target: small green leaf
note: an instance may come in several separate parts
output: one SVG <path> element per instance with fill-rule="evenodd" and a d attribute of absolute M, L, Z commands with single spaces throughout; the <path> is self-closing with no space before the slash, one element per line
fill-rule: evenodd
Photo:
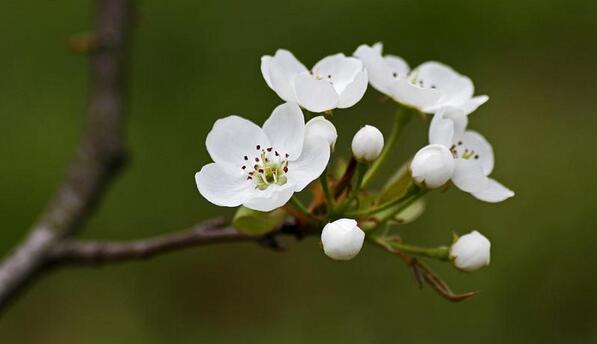
<path fill-rule="evenodd" d="M 380 203 L 384 203 L 391 200 L 398 198 L 404 194 L 408 189 L 411 184 L 411 178 L 409 168 L 410 161 L 407 161 L 394 175 L 386 184 L 383 188 L 379 198 Z"/>
<path fill-rule="evenodd" d="M 266 234 L 272 231 L 282 224 L 286 217 L 286 213 L 281 208 L 270 212 L 260 212 L 244 207 L 240 207 L 237 211 L 232 221 L 233 226 L 240 232 L 244 234 L 258 236 Z"/>
<path fill-rule="evenodd" d="M 425 200 L 421 198 L 410 205 L 408 207 L 397 214 L 396 215 L 393 220 L 399 224 L 403 224 L 410 223 L 414 221 L 424 213 L 426 205 L 425 204 Z"/>

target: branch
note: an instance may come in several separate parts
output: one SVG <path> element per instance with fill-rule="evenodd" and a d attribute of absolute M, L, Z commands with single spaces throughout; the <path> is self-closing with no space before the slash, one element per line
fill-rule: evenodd
<path fill-rule="evenodd" d="M 179 250 L 218 243 L 235 242 L 254 242 L 276 251 L 285 250 L 278 240 L 279 235 L 291 235 L 301 238 L 299 227 L 292 222 L 285 223 L 277 230 L 264 236 L 251 236 L 240 233 L 235 229 L 228 226 L 224 219 L 214 219 L 182 231 L 151 238 L 128 242 L 98 242 L 74 240 L 64 240 L 53 247 L 49 252 L 48 257 L 52 265 L 68 264 L 91 265 L 97 265 L 134 260 L 147 259 L 159 255 Z"/>
<path fill-rule="evenodd" d="M 98 4 L 96 31 L 98 49 L 91 57 L 89 106 L 87 114 L 87 128 L 75 158 L 68 170 L 65 178 L 39 220 L 33 227 L 28 237 L 0 266 L 0 311 L 4 308 L 17 292 L 23 289 L 27 282 L 37 276 L 44 266 L 47 252 L 55 243 L 77 231 L 85 221 L 103 194 L 108 183 L 122 167 L 125 160 L 125 153 L 121 139 L 124 104 L 126 65 L 128 58 L 128 44 L 132 14 L 132 6 L 130 0 L 100 0 Z"/>

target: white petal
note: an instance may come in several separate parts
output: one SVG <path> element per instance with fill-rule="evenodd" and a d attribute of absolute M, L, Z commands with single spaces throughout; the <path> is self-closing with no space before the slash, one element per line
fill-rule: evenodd
<path fill-rule="evenodd" d="M 439 112 L 434 115 L 429 128 L 429 144 L 439 144 L 449 148 L 452 146 L 455 129 L 454 127 L 455 125 L 453 120 L 444 117 L 443 112 Z"/>
<path fill-rule="evenodd" d="M 310 135 L 318 136 L 324 139 L 329 143 L 332 148 L 334 147 L 338 136 L 337 131 L 333 123 L 328 120 L 323 116 L 318 116 L 313 118 L 307 122 L 305 129 L 305 136 L 312 136 Z"/>
<path fill-rule="evenodd" d="M 332 85 L 338 94 L 342 93 L 355 79 L 359 73 L 363 71 L 364 67 L 361 61 L 352 57 L 345 57 L 344 54 L 336 54 L 325 58 L 318 62 L 313 68 L 313 74 L 320 79 L 328 80 Z"/>
<path fill-rule="evenodd" d="M 269 72 L 270 68 L 270 62 L 272 58 L 271 56 L 267 55 L 261 57 L 261 63 L 260 67 L 262 74 L 263 77 L 269 87 L 273 89 L 272 82 L 271 84 Z"/>
<path fill-rule="evenodd" d="M 440 93 L 437 89 L 427 88 L 423 88 L 413 84 L 406 79 L 401 78 L 393 81 L 390 86 L 391 96 L 399 102 L 419 109 L 425 111 L 425 109 L 434 105 L 437 103 L 440 97 Z"/>
<path fill-rule="evenodd" d="M 279 152 L 289 154 L 291 159 L 295 159 L 299 157 L 302 150 L 305 133 L 305 129 L 304 116 L 299 106 L 294 103 L 286 103 L 280 105 L 274 109 L 271 115 L 264 124 L 263 129 L 269 139 L 272 146 Z"/>
<path fill-rule="evenodd" d="M 455 159 L 455 166 L 454 173 L 452 177 L 452 182 L 461 190 L 472 193 L 481 191 L 487 188 L 489 184 L 489 180 L 483 172 L 481 165 L 472 160 L 459 159 Z"/>
<path fill-rule="evenodd" d="M 329 162 L 330 155 L 329 142 L 317 135 L 305 136 L 305 144 L 301 155 L 298 160 L 289 162 L 287 176 L 289 182 L 295 185 L 295 191 L 298 192 L 302 191 L 307 185 L 321 175 Z"/>
<path fill-rule="evenodd" d="M 502 184 L 491 178 L 489 178 L 489 184 L 487 188 L 481 191 L 472 193 L 472 195 L 478 199 L 486 202 L 495 203 L 503 201 L 515 195 L 513 191 L 502 185 Z"/>
<path fill-rule="evenodd" d="M 428 111 L 436 111 L 442 106 L 457 106 L 461 105 L 467 101 L 473 96 L 474 90 L 473 83 L 469 78 L 458 73 L 448 66 L 438 62 L 431 61 L 422 64 L 411 74 L 416 75 L 418 81 L 422 81 L 424 87 L 434 87 L 441 92 L 441 96 L 437 103 L 430 106 L 423 110 Z"/>
<path fill-rule="evenodd" d="M 374 44 L 373 44 L 371 48 L 376 52 L 381 55 L 383 51 L 383 46 L 382 42 L 378 42 Z"/>
<path fill-rule="evenodd" d="M 453 143 L 462 137 L 464 134 L 468 124 L 468 118 L 464 112 L 458 108 L 449 107 L 445 107 L 435 115 L 441 114 L 441 116 L 445 118 L 453 121 L 454 125 L 454 132 Z"/>
<path fill-rule="evenodd" d="M 322 112 L 336 108 L 338 103 L 339 97 L 333 86 L 327 80 L 319 80 L 309 74 L 305 73 L 297 76 L 294 80 L 295 93 L 299 104 L 311 112 Z"/>
<path fill-rule="evenodd" d="M 214 162 L 225 164 L 233 164 L 240 169 L 244 163 L 244 155 L 251 159 L 258 155 L 256 146 L 268 147 L 270 143 L 268 138 L 260 127 L 250 121 L 234 115 L 216 121 L 206 140 L 206 146 L 209 153 Z"/>
<path fill-rule="evenodd" d="M 224 166 L 215 163 L 211 163 L 203 167 L 200 171 L 196 173 L 195 178 L 197 187 L 202 196 L 215 205 L 229 207 L 235 207 L 241 205 L 246 198 L 248 194 L 253 187 L 252 183 L 246 179 L 246 175 L 239 170 L 238 172 L 229 170 Z"/>
<path fill-rule="evenodd" d="M 384 55 L 384 60 L 389 68 L 393 77 L 397 77 L 401 78 L 407 76 L 410 70 L 410 69 L 406 61 L 400 57 L 393 55 Z"/>
<path fill-rule="evenodd" d="M 269 71 L 268 75 L 272 89 L 284 100 L 289 101 L 297 101 L 293 89 L 292 82 L 299 73 L 307 72 L 307 68 L 296 59 L 293 54 L 286 50 L 280 49 L 276 53 L 269 61 Z"/>
<path fill-rule="evenodd" d="M 482 135 L 477 132 L 469 130 L 465 132 L 460 139 L 463 144 L 461 145 L 474 152 L 474 156 L 469 159 L 474 159 L 474 161 L 481 165 L 484 173 L 487 177 L 491 173 L 494 167 L 494 155 L 493 150 L 491 145 Z"/>
<path fill-rule="evenodd" d="M 294 192 L 294 186 L 289 183 L 282 185 L 270 185 L 266 190 L 253 189 L 249 199 L 243 202 L 243 206 L 257 211 L 268 212 L 284 206 L 292 196 Z"/>
<path fill-rule="evenodd" d="M 432 189 L 441 187 L 453 177 L 455 166 L 455 160 L 448 148 L 442 145 L 434 144 L 423 147 L 416 153 L 410 165 L 410 168 L 412 177 L 417 183 L 422 184 Z"/>
<path fill-rule="evenodd" d="M 477 96 L 472 98 L 461 105 L 458 107 L 467 115 L 475 111 L 478 107 L 482 105 L 490 99 L 487 95 L 480 95 L 482 96 Z"/>
<path fill-rule="evenodd" d="M 363 69 L 357 75 L 354 80 L 349 84 L 347 86 L 340 95 L 339 103 L 338 104 L 338 108 L 346 108 L 350 107 L 354 105 L 361 100 L 366 91 L 368 83 L 368 78 L 367 71 Z"/>
<path fill-rule="evenodd" d="M 391 70 L 381 55 L 381 44 L 379 43 L 372 47 L 365 45 L 359 46 L 353 55 L 361 60 L 367 71 L 369 82 L 373 88 L 391 97 L 390 89 L 390 85 L 394 80 Z"/>

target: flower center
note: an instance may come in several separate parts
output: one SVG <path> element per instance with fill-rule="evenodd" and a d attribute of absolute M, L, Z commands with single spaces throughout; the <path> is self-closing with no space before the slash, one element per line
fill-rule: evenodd
<path fill-rule="evenodd" d="M 243 157 L 244 164 L 241 168 L 242 170 L 247 172 L 247 180 L 252 181 L 257 189 L 261 190 L 265 190 L 271 185 L 284 185 L 287 181 L 286 173 L 288 172 L 288 161 L 289 155 L 280 153 L 272 148 L 274 147 L 263 148 L 261 145 L 256 145 L 256 155 L 252 157 L 248 156 Z M 254 165 L 250 166 L 249 164 L 254 163 Z"/>
<path fill-rule="evenodd" d="M 472 149 L 467 148 L 466 145 L 464 145 L 463 141 L 459 141 L 457 142 L 451 146 L 450 151 L 452 154 L 454 158 L 461 158 L 467 160 L 472 159 L 470 158 L 477 160 L 480 158 L 479 154 L 478 154 Z"/>

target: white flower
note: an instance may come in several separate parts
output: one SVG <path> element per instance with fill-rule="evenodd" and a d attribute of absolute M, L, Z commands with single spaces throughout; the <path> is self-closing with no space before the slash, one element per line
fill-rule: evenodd
<path fill-rule="evenodd" d="M 366 125 L 357 132 L 353 138 L 351 147 L 354 157 L 359 161 L 372 162 L 378 158 L 384 146 L 384 138 L 382 133 L 375 127 L 368 125 Z"/>
<path fill-rule="evenodd" d="M 323 245 L 324 251 L 327 256 L 335 260 L 349 260 L 355 257 L 360 251 L 364 242 L 365 234 L 357 225 L 356 220 L 343 218 L 327 224 L 324 228 L 321 235 L 321 241 Z"/>
<path fill-rule="evenodd" d="M 317 116 L 308 121 L 306 125 L 306 135 L 316 135 L 321 137 L 325 139 L 330 145 L 332 149 L 334 149 L 338 136 L 337 131 L 333 123 L 328 120 L 323 116 Z"/>
<path fill-rule="evenodd" d="M 401 57 L 390 55 L 382 56 L 382 43 L 377 43 L 372 46 L 362 45 L 357 48 L 354 55 L 362 61 L 368 72 L 370 83 L 374 88 L 401 103 L 418 109 L 427 113 L 433 113 L 444 107 L 455 107 L 461 109 L 465 114 L 469 114 L 489 99 L 485 95 L 474 97 L 474 87 L 472 82 L 469 78 L 458 73 L 451 68 L 438 62 L 425 62 L 411 71 L 407 63 Z"/>
<path fill-rule="evenodd" d="M 488 239 L 477 231 L 474 231 L 470 233 L 459 237 L 455 243 L 450 247 L 450 256 L 453 261 L 454 266 L 459 269 L 468 272 L 472 272 L 490 264 L 490 250 L 491 244 Z"/>
<path fill-rule="evenodd" d="M 216 121 L 206 140 L 206 147 L 214 162 L 204 166 L 195 176 L 199 192 L 209 201 L 219 206 L 234 207 L 241 205 L 259 211 L 271 211 L 286 204 L 293 194 L 302 190 L 312 181 L 321 175 L 327 164 L 330 156 L 330 147 L 327 140 L 318 135 L 306 135 L 304 116 L 297 104 L 286 103 L 275 108 L 270 117 L 264 124 L 262 128 L 247 120 L 237 116 L 230 116 Z"/>
<path fill-rule="evenodd" d="M 338 108 L 347 108 L 352 106 L 360 100 L 366 91 L 368 81 L 367 72 L 359 60 L 340 53 L 326 57 L 318 62 L 310 71 L 287 50 L 279 49 L 274 56 L 262 56 L 261 61 L 261 72 L 268 86 L 273 90 L 284 100 L 290 102 L 295 102 L 306 109 L 313 112 L 322 112 Z"/>
<path fill-rule="evenodd" d="M 444 109 L 434 115 L 429 131 L 429 140 L 430 144 L 417 152 L 411 163 L 411 171 L 414 180 L 431 188 L 436 188 L 441 186 L 450 179 L 461 190 L 471 193 L 474 197 L 487 202 L 500 202 L 515 195 L 514 192 L 488 176 L 492 172 L 494 165 L 494 156 L 492 147 L 483 136 L 474 131 L 466 130 L 468 118 L 462 111 L 454 109 Z"/>

